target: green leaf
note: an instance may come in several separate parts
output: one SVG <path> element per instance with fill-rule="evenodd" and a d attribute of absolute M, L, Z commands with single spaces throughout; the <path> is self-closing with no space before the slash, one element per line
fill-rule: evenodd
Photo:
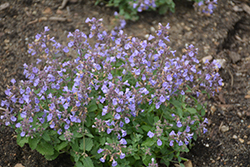
<path fill-rule="evenodd" d="M 186 166 L 182 163 L 180 163 L 180 165 L 181 167 L 185 167 Z"/>
<path fill-rule="evenodd" d="M 177 108 L 181 108 L 182 107 L 182 103 L 180 101 L 176 100 L 170 100 L 171 105 L 172 104 Z"/>
<path fill-rule="evenodd" d="M 150 146 L 154 145 L 155 142 L 153 138 L 149 138 L 143 142 L 142 145 L 143 146 Z"/>
<path fill-rule="evenodd" d="M 57 158 L 59 154 L 60 153 L 56 151 L 56 153 L 55 151 L 53 155 L 45 155 L 45 158 L 50 161 L 51 161 Z"/>
<path fill-rule="evenodd" d="M 186 108 L 188 112 L 190 112 L 192 114 L 196 114 L 198 112 L 193 108 Z"/>
<path fill-rule="evenodd" d="M 21 137 L 19 134 L 17 137 L 17 144 L 21 147 L 23 147 L 25 143 L 28 143 L 28 138 L 26 137 Z"/>
<path fill-rule="evenodd" d="M 48 132 L 44 132 L 42 136 L 43 139 L 48 142 L 51 141 L 50 136 L 49 137 Z"/>
<path fill-rule="evenodd" d="M 134 159 L 139 160 L 140 158 L 140 156 L 136 154 L 133 155 Z"/>
<path fill-rule="evenodd" d="M 89 138 L 85 138 L 85 149 L 86 151 L 90 151 L 92 149 L 93 145 L 93 140 Z M 81 141 L 80 145 L 80 149 L 83 150 L 84 150 L 84 140 L 83 142 L 84 138 L 83 140 L 79 140 Z"/>
<path fill-rule="evenodd" d="M 66 137 L 65 139 L 64 135 L 60 135 L 62 136 L 59 136 L 59 139 L 63 141 L 66 141 Z"/>
<path fill-rule="evenodd" d="M 148 166 L 148 164 L 152 162 L 152 160 L 153 156 L 144 155 L 142 159 L 142 160 L 144 164 L 144 165 Z M 154 157 L 155 160 L 154 160 L 156 163 L 156 160 Z"/>
<path fill-rule="evenodd" d="M 178 114 L 181 118 L 183 116 L 183 112 L 181 108 L 177 107 L 179 108 L 176 108 Z"/>
<path fill-rule="evenodd" d="M 94 165 L 91 159 L 89 158 L 91 157 L 86 157 L 82 160 L 84 167 L 94 167 Z"/>
<path fill-rule="evenodd" d="M 66 141 L 62 142 L 58 145 L 55 146 L 55 148 L 58 152 L 59 151 L 66 147 L 67 145 L 68 147 L 68 143 L 69 142 Z"/>
<path fill-rule="evenodd" d="M 98 108 L 95 100 L 92 100 L 89 105 L 87 109 L 88 109 L 88 112 L 92 112 L 97 110 Z"/>
<path fill-rule="evenodd" d="M 79 161 L 78 160 L 75 164 L 76 167 L 83 167 L 83 164 Z"/>
<path fill-rule="evenodd" d="M 74 131 L 73 134 L 73 138 L 82 138 L 84 136 L 82 134 L 77 132 L 78 131 Z"/>
<path fill-rule="evenodd" d="M 148 110 L 148 112 L 150 112 L 154 110 L 155 109 L 155 105 L 153 103 Z"/>
<path fill-rule="evenodd" d="M 105 138 L 106 137 L 100 137 L 100 144 L 103 145 L 104 145 L 106 141 Z"/>
<path fill-rule="evenodd" d="M 197 109 L 199 112 L 202 108 L 202 105 L 200 104 L 197 105 Z"/>
<path fill-rule="evenodd" d="M 152 127 L 148 125 L 142 125 L 141 127 L 144 131 L 149 132 L 147 131 L 151 130 Z"/>
<path fill-rule="evenodd" d="M 94 138 L 94 136 L 89 132 L 85 134 L 87 137 Z"/>
<path fill-rule="evenodd" d="M 205 109 L 202 109 L 201 112 L 201 116 L 204 116 L 205 114 Z"/>
<path fill-rule="evenodd" d="M 77 152 L 79 152 L 79 149 L 78 140 L 76 140 L 70 143 L 70 144 L 73 150 Z"/>
<path fill-rule="evenodd" d="M 32 139 L 33 138 L 29 138 L 29 142 L 28 142 L 30 147 L 32 150 L 36 149 L 37 145 L 39 142 L 41 138 L 35 137 Z"/>
<path fill-rule="evenodd" d="M 54 153 L 54 151 L 53 146 L 48 143 L 44 141 L 43 141 L 41 142 L 37 145 L 37 146 L 36 150 L 43 155 L 53 155 Z"/>

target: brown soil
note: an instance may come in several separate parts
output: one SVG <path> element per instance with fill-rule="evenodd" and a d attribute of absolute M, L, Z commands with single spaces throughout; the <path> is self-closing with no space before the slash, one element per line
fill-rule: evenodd
<path fill-rule="evenodd" d="M 206 115 L 209 120 L 208 133 L 198 138 L 190 152 L 182 155 L 192 161 L 194 167 L 240 166 L 245 167 L 250 166 L 250 52 L 250 13 L 243 5 L 249 5 L 249 1 L 239 0 L 220 0 L 218 6 L 213 15 L 209 16 L 201 15 L 197 14 L 194 10 L 191 3 L 185 3 L 177 1 L 176 13 L 172 14 L 171 13 L 161 16 L 153 12 L 145 12 L 140 15 L 140 20 L 136 22 L 128 22 L 125 29 L 126 33 L 132 36 L 136 36 L 143 38 L 153 30 L 157 28 L 159 21 L 164 25 L 170 22 L 170 41 L 169 46 L 177 51 L 178 55 L 182 55 L 182 49 L 187 44 L 192 44 L 199 49 L 199 59 L 210 55 L 215 59 L 224 59 L 226 62 L 220 73 L 224 80 L 224 86 L 219 94 L 210 99 Z M 63 0 L 1 0 L 0 5 L 6 2 L 10 2 L 10 6 L 0 12 L 0 100 L 5 98 L 4 91 L 12 78 L 19 80 L 25 79 L 22 73 L 22 67 L 23 63 L 30 63 L 34 60 L 27 53 L 28 43 L 32 42 L 36 34 L 43 31 L 43 26 L 47 26 L 51 29 L 50 34 L 60 42 L 66 41 L 67 32 L 78 29 L 88 33 L 88 27 L 84 22 L 87 17 L 103 18 L 105 26 L 112 26 L 113 14 L 115 9 L 102 6 L 94 6 L 94 2 L 85 0 L 70 1 L 63 10 L 57 10 Z M 68 155 L 61 155 L 56 160 L 49 162 L 45 158 L 35 151 L 33 151 L 26 145 L 22 148 L 17 145 L 15 140 L 15 132 L 11 129 L 7 127 L 0 127 L 0 167 L 14 166 L 17 164 L 21 164 L 26 167 L 66 167 L 73 166 Z M 53 16 L 62 17 L 67 19 L 64 21 L 55 21 L 48 19 Z"/>

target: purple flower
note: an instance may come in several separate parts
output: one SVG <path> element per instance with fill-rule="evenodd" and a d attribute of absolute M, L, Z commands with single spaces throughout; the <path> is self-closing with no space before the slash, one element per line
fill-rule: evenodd
<path fill-rule="evenodd" d="M 46 32 L 50 30 L 47 25 L 46 27 L 45 25 L 44 30 Z"/>
<path fill-rule="evenodd" d="M 188 125 L 186 128 L 186 132 L 190 132 L 190 127 Z"/>
<path fill-rule="evenodd" d="M 121 118 L 120 114 L 116 113 L 114 117 L 115 119 L 119 120 Z"/>
<path fill-rule="evenodd" d="M 178 144 L 180 146 L 184 145 L 182 144 L 184 143 L 180 140 Z"/>
<path fill-rule="evenodd" d="M 113 160 L 112 165 L 113 167 L 117 166 L 117 161 Z"/>
<path fill-rule="evenodd" d="M 117 105 L 117 99 L 115 98 L 111 100 L 113 101 L 112 102 L 114 106 Z"/>
<path fill-rule="evenodd" d="M 121 112 L 121 107 L 119 105 L 116 109 L 116 112 Z"/>
<path fill-rule="evenodd" d="M 66 54 L 67 53 L 69 52 L 69 49 L 66 47 L 64 47 L 63 50 Z"/>
<path fill-rule="evenodd" d="M 157 141 L 157 145 L 160 146 L 162 145 L 162 142 L 159 138 Z"/>
<path fill-rule="evenodd" d="M 108 106 L 104 106 L 104 108 L 102 110 L 102 116 L 106 115 L 108 110 Z"/>
<path fill-rule="evenodd" d="M 124 159 L 125 157 L 125 153 L 121 153 L 120 155 L 120 159 Z"/>
<path fill-rule="evenodd" d="M 96 152 L 99 154 L 105 150 L 101 148 Z"/>
<path fill-rule="evenodd" d="M 120 141 L 120 144 L 126 145 L 127 143 L 127 142 L 123 137 Z"/>
<path fill-rule="evenodd" d="M 160 97 L 160 102 L 163 103 L 164 103 L 166 99 L 165 98 L 162 94 Z"/>
<path fill-rule="evenodd" d="M 125 137 L 127 134 L 128 133 L 124 130 L 120 130 L 122 131 L 122 137 Z"/>
<path fill-rule="evenodd" d="M 62 134 L 62 129 L 60 129 L 56 132 L 60 135 Z"/>
<path fill-rule="evenodd" d="M 105 159 L 103 157 L 101 158 L 100 159 L 100 160 L 103 164 L 105 161 Z"/>
<path fill-rule="evenodd" d="M 12 116 L 11 119 L 11 121 L 15 122 L 17 120 L 15 116 Z"/>
<path fill-rule="evenodd" d="M 16 128 L 20 128 L 21 126 L 20 122 L 19 124 L 18 122 L 16 125 Z"/>
<path fill-rule="evenodd" d="M 171 140 L 169 145 L 172 146 L 173 146 L 174 141 L 172 140 Z"/>
<path fill-rule="evenodd" d="M 6 91 L 5 89 L 5 93 L 7 96 L 11 96 L 13 94 L 9 91 L 12 89 L 7 89 Z"/>
<path fill-rule="evenodd" d="M 34 37 L 38 40 L 41 38 L 41 34 L 38 34 Z"/>
<path fill-rule="evenodd" d="M 120 127 L 123 127 L 124 124 L 121 120 L 120 123 Z"/>
<path fill-rule="evenodd" d="M 22 137 L 26 136 L 25 135 L 25 132 L 23 130 L 20 135 Z"/>
<path fill-rule="evenodd" d="M 169 135 L 170 136 L 175 136 L 176 135 L 174 131 L 172 130 Z"/>
<path fill-rule="evenodd" d="M 52 116 L 54 116 L 50 113 L 49 115 L 48 113 L 47 120 L 48 122 L 52 120 Z"/>
<path fill-rule="evenodd" d="M 109 80 L 113 79 L 113 77 L 111 73 L 108 74 L 108 78 Z"/>
<path fill-rule="evenodd" d="M 14 85 L 16 82 L 17 81 L 13 78 L 12 80 L 11 78 L 11 83 Z"/>
<path fill-rule="evenodd" d="M 108 89 L 109 90 L 107 86 L 105 85 L 103 85 L 101 89 L 103 92 L 104 93 L 108 93 Z"/>
<path fill-rule="evenodd" d="M 204 126 L 203 128 L 203 133 L 206 133 L 207 131 L 207 130 Z"/>
<path fill-rule="evenodd" d="M 148 135 L 150 139 L 151 138 L 154 137 L 154 133 L 150 131 L 147 133 L 147 137 Z"/>
<path fill-rule="evenodd" d="M 177 123 L 177 127 L 180 127 L 178 128 L 182 127 L 182 124 L 179 120 Z"/>
<path fill-rule="evenodd" d="M 131 120 L 127 117 L 125 117 L 125 122 L 127 125 L 130 121 Z"/>
<path fill-rule="evenodd" d="M 111 133 L 113 129 L 108 128 L 107 130 L 107 134 L 110 134 Z"/>

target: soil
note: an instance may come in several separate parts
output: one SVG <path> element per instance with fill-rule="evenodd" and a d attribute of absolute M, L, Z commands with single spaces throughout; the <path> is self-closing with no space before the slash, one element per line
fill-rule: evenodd
<path fill-rule="evenodd" d="M 244 167 L 250 166 L 250 51 L 250 12 L 248 8 L 250 4 L 248 0 L 219 0 L 217 8 L 212 15 L 197 14 L 193 8 L 191 2 L 176 1 L 176 13 L 168 13 L 161 16 L 154 12 L 144 12 L 140 14 L 140 19 L 136 22 L 128 21 L 124 31 L 129 35 L 144 38 L 146 34 L 150 34 L 156 29 L 159 22 L 165 25 L 170 22 L 171 29 L 169 30 L 170 40 L 169 46 L 177 51 L 178 56 L 182 54 L 182 50 L 186 44 L 192 44 L 199 49 L 199 60 L 207 56 L 211 56 L 215 59 L 223 59 L 224 65 L 219 71 L 224 81 L 224 86 L 219 94 L 209 100 L 206 116 L 209 120 L 208 132 L 198 138 L 191 150 L 188 154 L 183 154 L 183 156 L 191 160 L 194 167 L 217 167 L 221 166 Z M 12 78 L 19 80 L 25 79 L 22 73 L 22 67 L 23 63 L 30 63 L 35 60 L 27 53 L 28 43 L 32 42 L 36 34 L 43 31 L 43 27 L 47 25 L 50 29 L 50 34 L 60 42 L 66 41 L 66 37 L 69 31 L 73 31 L 79 29 L 84 32 L 88 32 L 88 27 L 85 23 L 85 18 L 90 17 L 103 18 L 105 26 L 112 26 L 113 12 L 118 9 L 105 7 L 104 5 L 95 6 L 94 1 L 82 0 L 72 0 L 67 3 L 64 9 L 58 10 L 63 0 L 1 0 L 0 5 L 8 2 L 10 6 L 0 11 L 0 100 L 5 98 L 4 91 Z M 16 136 L 15 131 L 7 127 L 0 127 L 0 166 L 2 167 L 22 165 L 26 167 L 69 167 L 73 165 L 68 155 L 63 154 L 53 161 L 48 161 L 37 152 L 32 150 L 26 145 L 21 148 L 16 143 Z M 63 18 L 62 20 L 51 20 L 52 16 Z"/>

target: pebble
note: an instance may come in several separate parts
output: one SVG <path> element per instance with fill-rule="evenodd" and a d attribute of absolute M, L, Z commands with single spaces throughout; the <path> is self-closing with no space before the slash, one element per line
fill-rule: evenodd
<path fill-rule="evenodd" d="M 240 143 L 244 143 L 244 139 L 240 138 L 239 139 Z"/>
<path fill-rule="evenodd" d="M 219 63 L 223 69 L 224 67 L 225 69 L 226 64 L 226 60 L 224 59 L 216 59 L 217 63 Z"/>
<path fill-rule="evenodd" d="M 250 145 L 250 141 L 248 141 L 247 144 Z"/>
<path fill-rule="evenodd" d="M 238 138 L 237 135 L 233 135 L 233 139 L 237 139 Z"/>
<path fill-rule="evenodd" d="M 213 115 L 216 110 L 216 107 L 215 106 L 211 106 L 211 114 Z"/>
<path fill-rule="evenodd" d="M 242 113 L 239 111 L 237 111 L 237 115 L 241 118 L 242 118 Z"/>
<path fill-rule="evenodd" d="M 220 129 L 222 132 L 225 132 L 229 131 L 229 127 L 225 125 L 222 125 Z"/>
<path fill-rule="evenodd" d="M 153 32 L 155 32 L 155 28 L 154 27 L 150 27 L 150 31 Z"/>
<path fill-rule="evenodd" d="M 241 56 L 236 52 L 230 51 L 229 54 L 229 56 L 234 64 L 240 60 L 241 58 Z"/>
<path fill-rule="evenodd" d="M 210 61 L 214 58 L 210 55 L 205 57 L 204 56 L 201 60 L 204 64 L 206 61 L 206 60 Z"/>

